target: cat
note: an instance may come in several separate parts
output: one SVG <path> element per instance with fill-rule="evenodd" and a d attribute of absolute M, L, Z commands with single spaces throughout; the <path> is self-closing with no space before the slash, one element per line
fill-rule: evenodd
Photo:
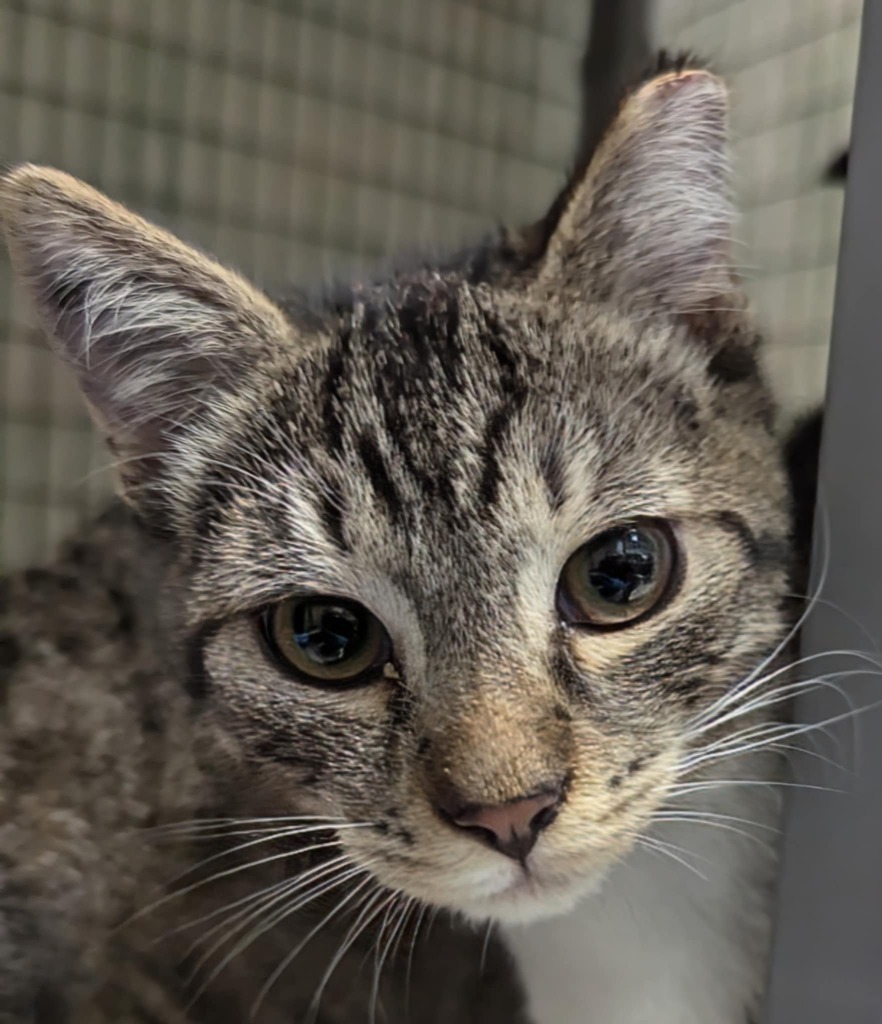
<path fill-rule="evenodd" d="M 506 231 L 464 254 L 323 294 L 274 300 L 229 270 L 60 171 L 25 164 L 0 182 L 0 215 L 15 271 L 56 351 L 72 368 L 115 457 L 122 500 L 65 546 L 54 564 L 16 574 L 3 584 L 0 639 L 0 1021 L 80 1024 L 323 1021 L 740 1024 L 757 1019 L 766 969 L 778 810 L 783 664 L 795 626 L 787 596 L 792 565 L 791 496 L 755 331 L 730 259 L 726 85 L 697 63 L 662 64 L 629 93 L 589 163 L 577 167 L 545 217 L 527 229 Z"/>

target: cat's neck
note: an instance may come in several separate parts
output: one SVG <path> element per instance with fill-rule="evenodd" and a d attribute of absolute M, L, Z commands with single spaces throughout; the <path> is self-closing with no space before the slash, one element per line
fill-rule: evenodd
<path fill-rule="evenodd" d="M 774 876 L 778 798 L 774 786 L 752 785 L 753 780 L 770 779 L 766 755 L 727 767 L 728 778 L 745 780 L 746 786 L 723 784 L 694 796 L 688 804 L 694 823 L 680 822 L 657 826 L 649 835 L 652 849 L 640 845 L 612 873 L 602 888 L 567 916 L 506 931 L 526 983 L 535 1024 L 585 1024 L 585 1007 L 590 1005 L 592 1017 L 607 1024 L 728 1024 L 750 1020 L 753 1004 L 745 1004 L 745 993 L 755 998 L 762 989 L 770 934 L 768 903 Z"/>

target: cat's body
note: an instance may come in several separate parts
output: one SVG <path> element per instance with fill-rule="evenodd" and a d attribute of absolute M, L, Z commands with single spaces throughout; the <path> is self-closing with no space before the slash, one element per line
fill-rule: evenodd
<path fill-rule="evenodd" d="M 308 1009 L 341 942 L 345 953 L 322 999 L 318 1020 L 341 1024 L 367 1019 L 373 999 L 372 947 L 405 949 L 384 966 L 376 1019 L 444 1024 L 520 1020 L 522 997 L 498 935 L 517 952 L 537 1024 L 744 1024 L 759 1006 L 768 937 L 775 806 L 778 661 L 789 639 L 790 501 L 768 393 L 726 252 L 725 89 L 706 71 L 668 68 L 634 92 L 589 167 L 578 172 L 541 225 L 438 269 L 423 268 L 313 304 L 276 305 L 239 278 L 56 171 L 24 167 L 2 181 L 0 209 L 16 267 L 60 353 L 71 363 L 116 452 L 126 501 L 52 568 L 15 577 L 4 594 L 0 854 L 0 1020 L 233 1024 L 260 1002 L 258 1022 L 309 1019 Z"/>
<path fill-rule="evenodd" d="M 290 855 L 207 884 L 136 916 L 162 899 L 167 882 L 184 873 L 176 890 L 247 862 L 224 851 L 262 836 L 244 825 L 228 838 L 190 842 L 160 828 L 164 824 L 195 818 L 252 817 L 271 812 L 218 787 L 193 754 L 193 705 L 177 684 L 164 678 L 162 660 L 154 655 L 156 628 L 143 613 L 156 578 L 155 567 L 144 561 L 144 538 L 126 510 L 119 505 L 67 546 L 52 567 L 19 573 L 4 582 L 0 643 L 3 655 L 4 713 L 0 736 L 2 907 L 0 914 L 0 1019 L 6 1024 L 138 1024 L 189 1021 L 235 1024 L 245 1021 L 264 981 L 276 966 L 313 929 L 333 903 L 295 915 L 233 960 L 204 996 L 187 1010 L 207 971 L 188 986 L 183 983 L 210 942 L 188 957 L 193 941 L 222 919 L 216 916 L 180 933 L 176 929 L 303 869 L 305 857 L 282 845 L 258 844 L 260 856 Z M 454 927 L 442 918 L 411 952 L 412 932 L 404 932 L 396 943 L 394 965 L 385 967 L 377 999 L 378 1019 L 515 1024 L 523 1003 L 511 964 L 496 940 L 485 946 L 485 931 Z M 283 1024 L 306 1016 L 322 976 L 355 920 L 350 917 L 319 931 L 265 1001 L 259 1021 Z M 335 1024 L 366 1019 L 372 1004 L 375 962 L 398 919 L 392 916 L 376 950 L 377 931 L 363 937 L 341 961 L 322 1000 L 320 1021 Z M 201 875 L 192 865 L 215 856 Z M 443 985 L 437 982 L 437 962 L 445 963 Z"/>
<path fill-rule="evenodd" d="M 318 923 L 314 913 L 275 931 L 273 944 L 237 958 L 217 984 L 219 1000 L 197 1004 L 192 1018 L 182 1015 L 193 991 L 178 984 L 194 965 L 190 942 L 218 920 L 213 918 L 175 938 L 171 930 L 278 880 L 277 868 L 252 870 L 207 886 L 133 921 L 131 917 L 162 898 L 164 883 L 248 835 L 221 843 L 171 841 L 155 828 L 165 822 L 258 813 L 226 802 L 191 754 L 192 708 L 177 684 L 165 679 L 152 650 L 154 626 L 140 617 L 154 574 L 143 562 L 143 536 L 120 505 L 65 548 L 54 566 L 15 575 L 4 583 L 0 641 L 4 678 L 4 727 L 0 735 L 3 825 L 0 844 L 16 858 L 4 863 L 4 931 L 0 932 L 0 992 L 14 1002 L 0 1006 L 10 1022 L 121 1024 L 158 1020 L 243 1021 L 267 973 Z M 768 938 L 767 896 L 773 869 L 773 846 L 761 829 L 743 838 L 729 830 L 699 824 L 659 831 L 660 837 L 689 849 L 686 865 L 655 850 L 636 850 L 597 894 L 567 916 L 505 931 L 538 1020 L 563 1024 L 592 1020 L 676 1024 L 737 1021 L 745 990 L 754 987 Z M 441 922 L 417 945 L 414 959 L 406 945 L 385 969 L 383 1008 L 392 1020 L 515 1024 L 523 1002 L 516 973 L 496 943 L 485 948 L 485 931 Z M 352 921 L 321 931 L 263 1011 L 268 1023 L 291 1020 L 292 1006 L 305 1009 Z M 361 1021 L 373 998 L 374 935 L 344 957 L 324 1000 L 323 1022 Z M 709 811 L 774 826 L 778 805 L 770 791 L 732 789 L 707 801 Z M 81 1017 L 68 1015 L 80 997 L 88 1006 Z M 444 962 L 443 982 L 432 974 L 438 962 Z M 221 858 L 218 871 L 240 862 Z M 196 872 L 177 887 L 203 878 Z"/>

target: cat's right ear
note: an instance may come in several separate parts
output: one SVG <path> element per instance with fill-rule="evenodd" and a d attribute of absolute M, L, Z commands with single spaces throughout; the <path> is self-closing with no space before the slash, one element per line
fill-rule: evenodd
<path fill-rule="evenodd" d="M 676 62 L 655 72 L 627 97 L 586 167 L 577 170 L 545 219 L 537 286 L 558 296 L 607 300 L 641 310 L 694 314 L 714 305 L 723 306 L 736 288 L 729 250 L 733 215 L 728 193 L 727 132 L 728 93 L 722 81 L 702 68 Z"/>
<path fill-rule="evenodd" d="M 124 494 L 135 503 L 155 501 L 176 458 L 195 441 L 201 416 L 230 402 L 257 364 L 291 340 L 292 326 L 275 305 L 246 281 L 72 177 L 53 169 L 24 165 L 0 179 L 0 219 L 17 276 L 27 289 L 42 325 L 60 355 L 72 368 L 97 420 L 119 460 Z"/>

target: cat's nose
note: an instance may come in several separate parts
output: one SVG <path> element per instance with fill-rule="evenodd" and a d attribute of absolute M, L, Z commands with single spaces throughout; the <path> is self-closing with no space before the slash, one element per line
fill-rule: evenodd
<path fill-rule="evenodd" d="M 497 805 L 480 805 L 444 814 L 454 825 L 470 833 L 501 853 L 523 864 L 535 845 L 540 833 L 555 819 L 562 797 L 562 787 L 556 786 L 531 795 Z"/>

